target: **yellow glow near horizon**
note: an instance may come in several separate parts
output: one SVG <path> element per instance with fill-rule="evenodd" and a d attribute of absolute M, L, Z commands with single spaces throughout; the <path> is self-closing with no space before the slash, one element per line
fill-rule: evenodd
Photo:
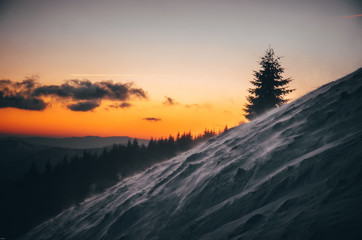
<path fill-rule="evenodd" d="M 126 136 L 149 139 L 151 137 L 166 137 L 169 135 L 175 135 L 179 132 L 186 132 L 190 131 L 194 134 L 200 134 L 206 128 L 218 131 L 223 129 L 226 123 L 230 128 L 240 123 L 243 119 L 240 114 L 223 110 L 226 108 L 216 105 L 212 105 L 212 109 L 204 107 L 187 107 L 181 104 L 174 106 L 164 106 L 161 104 L 156 104 L 151 108 L 154 103 L 139 103 L 135 106 L 128 109 L 114 109 L 107 107 L 110 102 L 104 101 L 101 107 L 89 112 L 73 112 L 65 108 L 60 104 L 55 104 L 50 108 L 43 111 L 32 111 L 9 108 L 0 109 L 0 114 L 3 116 L 0 121 L 0 132 L 8 134 L 35 135 L 63 137 L 96 135 L 99 136 Z M 162 121 L 154 122 L 143 120 L 146 117 L 160 117 Z"/>
<path fill-rule="evenodd" d="M 50 102 L 51 106 L 43 111 L 33 111 L 10 108 L 0 108 L 0 133 L 7 134 L 49 136 L 62 137 L 95 135 L 100 136 L 127 136 L 148 139 L 152 137 L 166 137 L 170 135 L 175 135 L 179 132 L 190 131 L 194 134 L 201 134 L 205 128 L 220 131 L 226 126 L 233 127 L 245 121 L 242 110 L 246 101 L 247 88 L 252 87 L 249 82 L 252 78 L 252 71 L 246 71 L 242 77 L 241 73 L 228 76 L 228 84 L 216 81 L 215 78 L 204 76 L 191 79 L 184 77 L 177 77 L 178 81 L 165 81 L 157 77 L 149 78 L 138 77 L 134 79 L 135 87 L 140 87 L 146 90 L 149 96 L 149 100 L 130 99 L 131 108 L 113 108 L 108 106 L 118 102 L 103 100 L 100 107 L 88 112 L 73 112 L 66 108 L 67 102 L 58 102 L 56 98 L 45 98 L 46 102 Z M 287 97 L 294 99 L 321 85 L 311 81 L 312 85 L 298 85 L 291 81 L 291 88 L 298 88 L 296 92 Z M 166 96 L 173 98 L 176 104 L 171 106 L 163 104 Z M 148 117 L 160 118 L 162 120 L 156 122 L 143 120 Z M 209 84 L 205 85 L 203 78 L 209 79 Z M 102 78 L 97 76 L 97 80 L 91 82 L 101 81 Z M 51 84 L 44 82 L 38 79 L 41 84 Z M 125 82 L 118 79 L 113 82 Z M 321 79 L 318 74 L 315 78 Z M 291 75 L 285 74 L 286 78 Z M 232 83 L 232 87 L 228 86 Z"/>

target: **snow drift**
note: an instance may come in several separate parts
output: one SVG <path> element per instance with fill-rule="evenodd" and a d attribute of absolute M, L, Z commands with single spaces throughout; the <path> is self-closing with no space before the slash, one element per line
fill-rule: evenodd
<path fill-rule="evenodd" d="M 88 199 L 80 205 L 65 211 L 56 217 L 40 225 L 27 234 L 22 239 L 275 239 L 358 239 L 362 234 L 362 68 L 347 76 L 328 84 L 310 93 L 291 103 L 271 111 L 249 123 L 241 125 L 166 162 L 154 166 L 145 172 L 124 180 L 103 193 Z"/>

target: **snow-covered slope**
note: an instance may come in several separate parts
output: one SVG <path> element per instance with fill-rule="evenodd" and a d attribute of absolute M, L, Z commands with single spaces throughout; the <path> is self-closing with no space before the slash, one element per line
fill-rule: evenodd
<path fill-rule="evenodd" d="M 362 234 L 362 68 L 341 79 L 328 84 L 291 103 L 272 111 L 249 123 L 241 125 L 199 146 L 168 161 L 155 166 L 136 176 L 126 179 L 103 193 L 89 199 L 77 207 L 68 210 L 39 226 L 23 237 L 25 239 L 197 239 L 358 239 Z"/>

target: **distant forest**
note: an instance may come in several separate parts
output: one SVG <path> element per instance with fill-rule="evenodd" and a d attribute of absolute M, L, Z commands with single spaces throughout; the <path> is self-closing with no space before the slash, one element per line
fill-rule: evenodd
<path fill-rule="evenodd" d="M 28 172 L 20 179 L 7 181 L 0 184 L 1 193 L 0 204 L 0 237 L 5 237 L 6 239 L 18 237 L 30 230 L 38 224 L 60 213 L 61 211 L 74 205 L 79 205 L 86 198 L 93 194 L 98 193 L 120 181 L 122 179 L 128 177 L 144 170 L 155 164 L 166 160 L 181 152 L 189 149 L 197 144 L 210 138 L 216 135 L 215 131 L 205 129 L 204 133 L 195 137 L 190 133 L 179 134 L 175 137 L 171 136 L 167 138 L 151 139 L 147 146 L 138 144 L 138 140 L 128 141 L 127 145 L 114 145 L 110 148 L 105 148 L 101 154 L 84 151 L 82 156 L 75 156 L 69 159 L 65 156 L 62 162 L 58 162 L 54 167 L 49 160 L 44 171 L 39 171 L 37 164 L 33 162 Z"/>

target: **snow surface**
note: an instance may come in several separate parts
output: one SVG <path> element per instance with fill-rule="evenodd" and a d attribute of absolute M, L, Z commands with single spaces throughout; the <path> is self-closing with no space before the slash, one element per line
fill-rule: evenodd
<path fill-rule="evenodd" d="M 142 173 L 124 180 L 100 194 L 89 198 L 79 206 L 67 210 L 56 217 L 40 225 L 27 234 L 22 239 L 275 239 L 360 239 L 362 233 L 362 68 L 347 76 L 328 84 L 288 104 L 273 110 L 249 123 L 241 125 L 163 163 L 156 165 Z"/>

